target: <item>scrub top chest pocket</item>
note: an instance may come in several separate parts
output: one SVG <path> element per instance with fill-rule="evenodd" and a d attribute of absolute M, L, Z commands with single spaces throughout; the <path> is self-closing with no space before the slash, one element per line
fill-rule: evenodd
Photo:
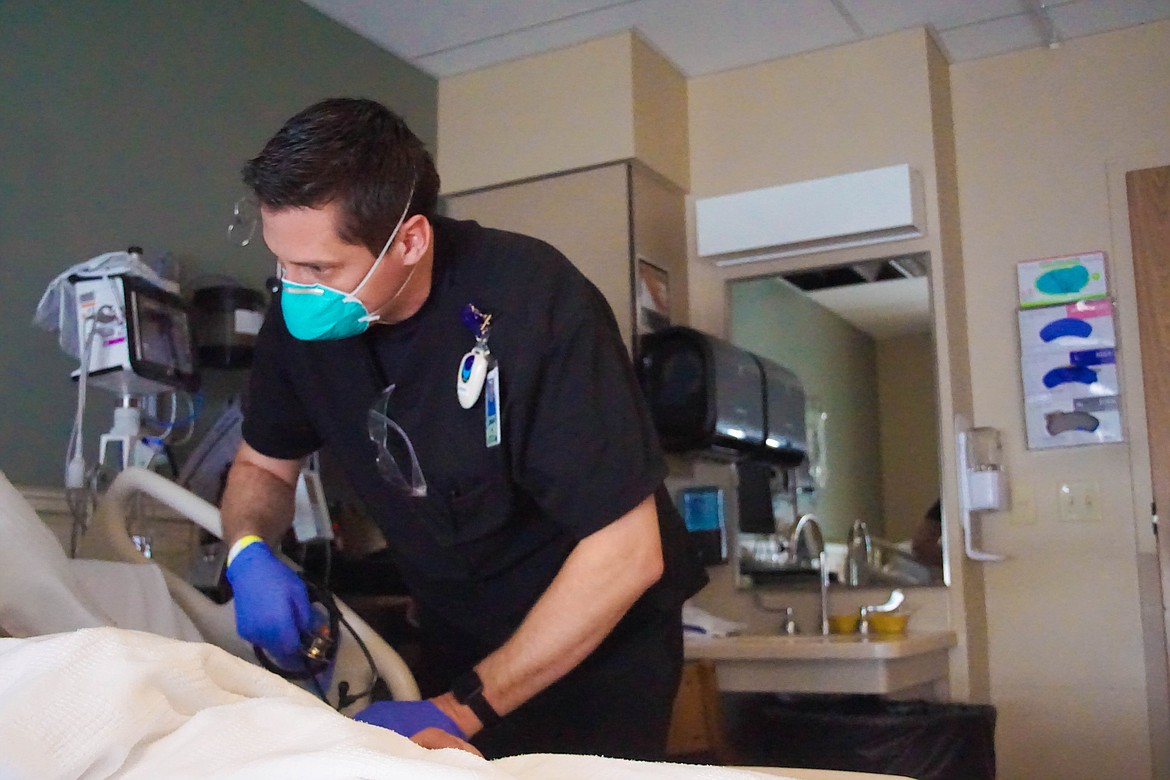
<path fill-rule="evenodd" d="M 524 522 L 523 502 L 508 479 L 495 475 L 480 477 L 445 491 L 442 499 L 441 518 L 433 518 L 439 521 L 439 542 L 465 569 L 466 576 L 472 579 L 488 578 L 508 567 L 519 552 L 515 547 L 530 523 Z"/>
<path fill-rule="evenodd" d="M 484 435 L 484 398 L 471 409 L 463 409 L 454 404 L 454 393 L 449 390 L 442 397 L 423 402 L 419 417 L 410 422 L 420 424 L 419 458 L 431 490 L 414 507 L 438 544 L 465 576 L 476 578 L 490 574 L 509 557 L 506 551 L 512 545 L 518 523 L 517 518 L 526 504 L 512 480 L 508 447 L 486 447 Z"/>

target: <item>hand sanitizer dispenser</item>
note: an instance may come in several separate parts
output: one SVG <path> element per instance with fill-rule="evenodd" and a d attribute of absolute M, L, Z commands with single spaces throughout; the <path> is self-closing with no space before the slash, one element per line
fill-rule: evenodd
<path fill-rule="evenodd" d="M 990 427 L 980 427 L 968 431 L 966 436 L 967 464 L 968 509 L 972 511 L 998 511 L 1005 508 L 1006 500 L 1006 485 L 1002 462 L 1002 452 L 998 430 Z"/>
<path fill-rule="evenodd" d="M 999 511 L 1007 507 L 1007 486 L 1002 460 L 1002 450 L 999 431 L 991 426 L 958 430 L 958 456 L 961 518 L 964 534 L 965 552 L 970 559 L 981 561 L 1003 561 L 1004 557 L 979 550 L 974 547 L 972 527 L 972 514 Z"/>

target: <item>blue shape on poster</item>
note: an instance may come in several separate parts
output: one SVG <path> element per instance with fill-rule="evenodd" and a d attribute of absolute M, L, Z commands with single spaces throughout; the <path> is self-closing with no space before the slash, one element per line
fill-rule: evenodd
<path fill-rule="evenodd" d="M 1046 387 L 1054 388 L 1062 384 L 1077 382 L 1087 384 L 1091 384 L 1097 380 L 1097 372 L 1082 366 L 1063 366 L 1051 370 L 1044 375 L 1043 380 Z"/>
<path fill-rule="evenodd" d="M 1045 325 L 1040 331 L 1039 336 L 1045 342 L 1050 342 L 1058 338 L 1068 336 L 1086 338 L 1092 333 L 1092 325 L 1083 319 L 1069 318 L 1063 318 Z"/>
<path fill-rule="evenodd" d="M 1036 286 L 1039 291 L 1047 295 L 1065 295 L 1078 292 L 1086 286 L 1090 279 L 1089 271 L 1082 265 L 1073 266 L 1054 269 L 1043 274 L 1036 279 Z"/>

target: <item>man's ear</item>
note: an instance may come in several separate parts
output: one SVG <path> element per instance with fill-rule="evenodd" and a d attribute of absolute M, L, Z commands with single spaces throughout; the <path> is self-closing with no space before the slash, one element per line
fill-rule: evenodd
<path fill-rule="evenodd" d="M 426 257 L 432 245 L 433 237 L 433 229 L 427 217 L 421 214 L 416 214 L 403 222 L 399 230 L 401 243 L 404 251 L 403 262 L 404 266 L 413 266 Z"/>

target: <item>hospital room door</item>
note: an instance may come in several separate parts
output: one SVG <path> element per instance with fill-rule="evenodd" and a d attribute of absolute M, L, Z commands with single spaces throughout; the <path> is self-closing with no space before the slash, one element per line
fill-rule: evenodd
<path fill-rule="evenodd" d="M 1125 173 L 1137 297 L 1138 319 L 1142 345 L 1142 367 L 1154 502 L 1159 515 L 1168 520 L 1160 523 L 1157 545 L 1162 586 L 1163 614 L 1170 640 L 1170 613 L 1165 612 L 1170 594 L 1170 308 L 1166 304 L 1170 299 L 1170 165 L 1131 171 Z"/>

